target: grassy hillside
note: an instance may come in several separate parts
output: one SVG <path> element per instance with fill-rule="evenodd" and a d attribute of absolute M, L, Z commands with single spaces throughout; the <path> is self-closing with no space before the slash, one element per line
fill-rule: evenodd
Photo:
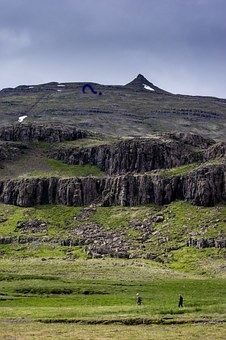
<path fill-rule="evenodd" d="M 102 176 L 105 174 L 96 166 L 88 165 L 68 165 L 60 161 L 50 158 L 49 155 L 50 151 L 59 146 L 52 143 L 39 142 L 37 143 L 32 143 L 24 144 L 26 148 L 23 154 L 12 160 L 1 161 L 0 176 L 2 179 L 7 178 L 14 178 L 21 177 L 25 178 L 32 177 L 48 177 L 55 176 L 63 178 L 67 177 L 80 176 L 84 177 L 92 175 L 95 176 Z M 104 140 L 94 139 L 82 139 L 75 141 L 61 143 L 60 147 L 69 146 L 78 146 L 82 147 L 83 145 L 98 144 L 104 143 Z M 17 143 L 13 142 L 12 145 Z"/>
<path fill-rule="evenodd" d="M 90 244 L 94 246 L 101 236 L 106 242 L 110 234 L 123 239 L 125 244 L 129 244 L 131 257 L 145 257 L 151 255 L 155 261 L 162 262 L 166 267 L 192 273 L 206 274 L 212 276 L 225 277 L 225 269 L 224 265 L 225 249 L 207 248 L 201 249 L 188 247 L 187 243 L 190 238 L 196 239 L 205 238 L 215 238 L 220 234 L 224 239 L 225 235 L 226 208 L 223 204 L 215 207 L 207 208 L 193 206 L 185 202 L 179 201 L 160 208 L 154 205 L 138 207 L 99 207 L 88 212 L 86 208 L 76 207 L 54 206 L 45 205 L 31 208 L 24 208 L 0 204 L 0 237 L 17 237 L 11 244 L 1 244 L 1 256 L 5 258 L 11 256 L 18 258 L 24 257 L 55 258 L 74 259 L 87 257 L 86 252 L 87 246 L 82 242 L 81 232 L 85 230 L 87 225 L 93 226 L 93 239 Z M 150 235 L 150 239 L 145 242 L 142 241 L 142 223 L 152 216 L 160 216 L 162 221 L 151 224 L 152 231 Z M 33 237 L 32 242 L 25 244 L 16 242 L 18 236 L 28 238 Z M 61 240 L 69 240 L 77 242 L 75 246 L 63 245 Z M 39 220 L 37 229 L 28 223 L 34 221 Z M 97 234 L 95 239 L 96 228 L 102 229 L 102 235 Z M 25 221 L 25 227 L 18 227 L 20 221 Z M 45 243 L 45 239 L 50 240 Z M 44 224 L 44 227 L 38 226 Z"/>
<path fill-rule="evenodd" d="M 84 94 L 82 90 L 84 83 L 66 83 L 62 84 L 54 83 L 36 85 L 31 88 L 27 86 L 18 87 L 14 89 L 5 89 L 0 92 L 0 104 L 1 124 L 16 122 L 19 116 L 27 115 L 26 122 L 56 122 L 76 125 L 80 128 L 87 129 L 108 135 L 117 136 L 138 136 L 151 134 L 152 132 L 173 131 L 186 131 L 198 133 L 218 139 L 225 139 L 226 125 L 226 117 L 225 100 L 217 98 L 168 94 L 145 90 L 143 86 L 142 81 L 137 88 L 137 84 L 128 86 L 108 86 L 90 83 L 96 91 L 102 91 L 102 96 L 95 95 L 89 91 Z"/>

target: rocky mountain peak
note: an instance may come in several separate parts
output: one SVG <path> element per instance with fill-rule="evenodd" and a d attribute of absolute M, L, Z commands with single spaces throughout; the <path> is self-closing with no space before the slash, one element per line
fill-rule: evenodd
<path fill-rule="evenodd" d="M 150 82 L 141 74 L 137 74 L 139 75 L 135 78 L 138 80 L 142 82 L 146 83 Z"/>
<path fill-rule="evenodd" d="M 146 79 L 142 74 L 138 74 L 138 75 L 134 80 L 129 83 L 125 85 L 126 87 L 134 90 L 138 92 L 143 91 L 148 91 L 153 93 L 164 94 L 170 94 L 170 93 L 158 87 Z"/>

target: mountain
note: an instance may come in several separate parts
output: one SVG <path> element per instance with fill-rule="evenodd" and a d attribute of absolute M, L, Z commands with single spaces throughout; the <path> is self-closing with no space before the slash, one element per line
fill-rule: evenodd
<path fill-rule="evenodd" d="M 147 80 L 143 75 L 139 74 L 134 80 L 129 83 L 125 85 L 126 88 L 137 91 L 143 91 L 147 90 L 152 91 L 158 94 L 171 94 L 171 93 L 159 88 L 152 83 Z"/>
<path fill-rule="evenodd" d="M 226 100 L 217 98 L 176 95 L 163 90 L 139 74 L 134 80 L 123 86 L 114 86 L 89 83 L 97 94 L 87 87 L 83 93 L 85 83 L 52 83 L 17 87 L 0 91 L 0 259 L 2 269 L 0 273 L 0 295 L 3 332 L 13 322 L 24 337 L 25 326 L 29 331 L 29 337 L 36 321 L 48 325 L 47 333 L 55 336 L 54 323 L 60 324 L 69 323 L 78 330 L 78 322 L 108 328 L 112 322 L 118 325 L 121 321 L 127 327 L 144 327 L 151 332 L 151 324 L 163 324 L 181 327 L 183 323 L 214 323 L 222 329 L 225 318 L 224 302 L 226 243 L 226 120 Z M 185 298 L 185 308 L 178 310 L 176 297 L 181 292 Z M 145 306 L 136 307 L 136 292 L 140 292 Z"/>
<path fill-rule="evenodd" d="M 5 89 L 0 92 L 0 112 L 1 116 L 0 137 L 0 256 L 9 257 L 40 256 L 44 258 L 58 256 L 94 257 L 143 258 L 177 266 L 179 257 L 184 268 L 190 268 L 190 254 L 197 254 L 194 260 L 202 258 L 202 262 L 197 262 L 197 267 L 203 268 L 203 260 L 212 267 L 204 270 L 221 272 L 225 256 L 226 238 L 225 234 L 226 200 L 226 141 L 226 100 L 207 97 L 176 95 L 159 88 L 140 74 L 133 81 L 123 86 L 104 85 L 89 83 L 95 91 L 103 95 L 93 94 L 88 87 L 83 94 L 84 83 L 52 83 L 19 87 L 12 89 Z M 198 248 L 203 248 L 199 254 Z"/>
<path fill-rule="evenodd" d="M 0 91 L 0 113 L 1 117 L 0 124 L 16 123 L 20 117 L 25 117 L 22 123 L 48 123 L 63 124 L 69 126 L 75 126 L 80 129 L 103 134 L 109 136 L 133 137 L 138 136 L 147 136 L 159 132 L 192 132 L 219 140 L 225 140 L 226 132 L 226 99 L 211 97 L 180 95 L 173 94 L 160 88 L 139 74 L 134 80 L 125 85 L 104 85 L 93 83 L 88 83 L 98 93 L 94 95 L 88 87 L 83 94 L 83 87 L 86 83 L 77 82 L 65 83 L 54 82 L 37 85 L 22 85 L 15 88 L 8 88 Z M 101 97 L 97 94 L 102 91 Z"/>

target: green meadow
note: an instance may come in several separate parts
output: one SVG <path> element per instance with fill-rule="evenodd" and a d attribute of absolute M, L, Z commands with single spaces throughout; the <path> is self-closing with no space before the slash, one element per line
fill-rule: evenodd
<path fill-rule="evenodd" d="M 37 243 L 20 243 L 0 244 L 0 339 L 109 339 L 210 339 L 224 339 L 226 334 L 226 299 L 225 250 L 216 248 L 197 249 L 185 246 L 190 231 L 196 232 L 198 238 L 200 231 L 207 230 L 203 237 L 215 237 L 220 233 L 225 234 L 225 225 L 226 209 L 224 204 L 208 208 L 192 206 L 185 202 L 178 201 L 162 207 L 151 205 L 140 207 L 98 207 L 83 219 L 84 207 L 72 207 L 49 205 L 25 208 L 0 204 L 0 238 L 37 237 Z M 159 254 L 160 262 L 142 258 L 122 259 L 108 257 L 97 259 L 88 259 L 83 246 L 63 246 L 57 243 L 40 242 L 40 238 L 67 239 L 71 237 L 71 231 L 77 229 L 81 223 L 97 223 L 109 230 L 126 230 L 128 240 L 139 247 L 136 239 L 140 232 L 130 227 L 130 221 L 140 221 L 154 214 L 164 215 L 166 222 L 160 222 L 155 225 L 151 244 L 147 244 L 145 251 Z M 26 233 L 16 226 L 21 220 L 38 219 L 47 224 L 46 230 L 35 232 L 29 229 Z M 179 293 L 185 298 L 183 308 L 178 307 Z M 143 301 L 141 306 L 137 306 L 136 295 L 139 291 Z M 159 236 L 169 239 L 167 244 L 158 245 Z M 177 244 L 180 248 L 172 250 Z"/>
<path fill-rule="evenodd" d="M 15 339 L 25 339 L 43 337 L 62 339 L 55 334 L 68 334 L 70 339 L 133 339 L 136 335 L 140 340 L 144 331 L 144 339 L 153 339 L 152 334 L 156 334 L 156 339 L 164 339 L 163 334 L 169 331 L 169 338 L 175 332 L 175 338 L 181 334 L 191 334 L 191 338 L 199 333 L 206 334 L 213 328 L 218 340 L 222 338 L 225 331 L 226 311 L 226 280 L 222 278 L 209 278 L 191 274 L 187 274 L 169 269 L 160 264 L 148 260 L 96 259 L 79 259 L 72 261 L 63 259 L 25 258 L 1 258 L 0 263 L 1 268 L 0 283 L 0 317 L 1 333 L 0 338 L 15 337 Z M 141 294 L 143 301 L 142 306 L 136 306 L 136 292 Z M 178 297 L 181 293 L 184 298 L 184 308 L 178 308 Z"/>

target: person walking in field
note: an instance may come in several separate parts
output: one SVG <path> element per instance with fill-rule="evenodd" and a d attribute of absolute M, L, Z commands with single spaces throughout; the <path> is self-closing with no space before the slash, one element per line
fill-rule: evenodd
<path fill-rule="evenodd" d="M 183 298 L 181 294 L 179 296 L 179 302 L 178 307 L 183 307 Z"/>
<path fill-rule="evenodd" d="M 142 303 L 142 298 L 138 292 L 137 294 L 137 305 L 141 305 Z"/>

